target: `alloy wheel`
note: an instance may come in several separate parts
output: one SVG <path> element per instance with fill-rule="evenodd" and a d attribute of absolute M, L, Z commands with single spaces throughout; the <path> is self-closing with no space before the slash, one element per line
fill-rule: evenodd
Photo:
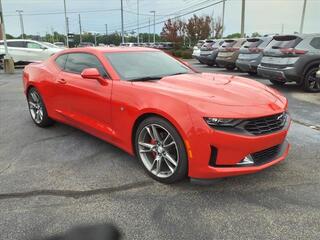
<path fill-rule="evenodd" d="M 179 161 L 179 153 L 177 144 L 174 138 L 165 127 L 157 124 L 149 124 L 144 127 L 140 132 L 138 139 L 138 148 L 139 154 L 143 163 L 147 170 L 157 177 L 162 178 L 168 178 L 176 172 Z"/>
<path fill-rule="evenodd" d="M 316 91 L 314 92 L 320 91 L 320 79 L 316 77 L 316 73 L 317 71 L 316 69 L 312 71 L 309 75 L 307 79 L 308 83 L 309 83 L 309 87 L 310 91 Z"/>
<path fill-rule="evenodd" d="M 40 95 L 35 90 L 31 90 L 29 94 L 28 101 L 29 109 L 32 119 L 38 124 L 40 124 L 42 122 L 44 115 L 44 108 Z"/>

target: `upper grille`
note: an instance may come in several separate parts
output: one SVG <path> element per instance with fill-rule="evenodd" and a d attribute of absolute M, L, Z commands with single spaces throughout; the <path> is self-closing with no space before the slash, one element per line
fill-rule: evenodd
<path fill-rule="evenodd" d="M 281 144 L 280 144 L 264 150 L 251 154 L 252 157 L 254 161 L 255 165 L 261 165 L 271 161 L 275 159 L 279 153 L 281 149 Z"/>
<path fill-rule="evenodd" d="M 247 131 L 252 134 L 257 135 L 267 134 L 275 132 L 281 130 L 285 125 L 287 117 L 287 113 L 283 113 L 266 117 L 265 117 L 253 119 L 248 120 L 244 127 L 246 131 Z"/>

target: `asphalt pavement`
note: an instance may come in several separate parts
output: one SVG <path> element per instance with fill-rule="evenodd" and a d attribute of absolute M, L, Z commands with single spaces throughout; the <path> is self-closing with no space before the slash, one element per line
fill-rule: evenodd
<path fill-rule="evenodd" d="M 74 128 L 58 123 L 51 128 L 43 129 L 36 127 L 30 119 L 21 82 L 21 69 L 14 75 L 0 74 L 0 239 L 37 239 L 63 232 L 73 226 L 81 224 L 114 223 L 121 229 L 125 239 L 316 239 L 320 238 L 320 94 L 305 93 L 293 84 L 276 88 L 289 99 L 289 109 L 293 120 L 288 138 L 292 146 L 288 157 L 284 162 L 256 174 L 213 180 L 188 180 L 172 185 L 163 185 L 149 178 L 143 171 L 137 160 L 119 149 L 105 142 Z M 200 71 L 249 76 L 244 73 L 203 66 L 190 59 L 191 64 Z M 249 77 L 268 85 L 268 80 L 257 77 Z"/>

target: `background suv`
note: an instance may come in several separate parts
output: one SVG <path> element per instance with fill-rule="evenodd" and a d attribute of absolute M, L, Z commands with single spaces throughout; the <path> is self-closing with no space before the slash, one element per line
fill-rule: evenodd
<path fill-rule="evenodd" d="M 7 40 L 8 50 L 9 53 L 13 59 L 14 63 L 27 63 L 41 61 L 45 60 L 51 56 L 52 55 L 62 50 L 62 49 L 54 45 L 49 43 L 45 43 L 32 40 L 16 39 L 12 40 Z M 5 53 L 3 41 L 0 41 L 0 54 L 4 54 Z"/>
<path fill-rule="evenodd" d="M 242 38 L 240 39 L 226 39 L 220 48 L 216 59 L 216 63 L 221 67 L 224 67 L 229 70 L 233 70 L 236 66 L 235 64 L 239 54 L 239 50 L 242 45 L 246 42 L 246 39 Z"/>
<path fill-rule="evenodd" d="M 272 83 L 277 85 L 281 85 L 291 81 L 295 82 L 302 87 L 304 90 L 312 92 L 320 92 L 320 83 L 316 77 L 316 73 L 320 62 L 320 34 L 306 34 L 302 35 L 284 35 L 274 36 L 273 39 L 263 52 L 264 55 L 258 68 L 258 74 L 264 77 L 269 78 Z"/>
<path fill-rule="evenodd" d="M 253 75 L 257 73 L 257 68 L 260 63 L 263 56 L 263 51 L 265 47 L 269 44 L 272 39 L 271 35 L 268 37 L 259 37 L 251 38 L 247 39 L 247 42 L 240 48 L 240 52 L 237 61 L 236 59 L 236 64 L 237 68 L 244 72 L 248 72 L 249 74 Z"/>
<path fill-rule="evenodd" d="M 200 47 L 200 52 L 199 61 L 200 61 L 208 65 L 208 66 L 212 66 L 216 64 L 216 61 L 215 61 L 218 54 L 219 48 L 223 43 L 225 41 L 222 39 L 215 39 L 202 45 L 201 49 Z"/>

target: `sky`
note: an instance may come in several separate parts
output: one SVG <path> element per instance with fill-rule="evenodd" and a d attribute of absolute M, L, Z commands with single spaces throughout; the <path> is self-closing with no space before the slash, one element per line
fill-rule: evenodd
<path fill-rule="evenodd" d="M 17 15 L 16 10 L 23 10 L 23 15 L 25 34 L 39 34 L 43 35 L 55 31 L 65 34 L 65 24 L 63 10 L 63 0 L 2 0 L 4 19 L 7 33 L 17 36 L 21 34 L 18 13 Z M 246 0 L 245 31 L 248 36 L 253 32 L 258 32 L 263 34 L 274 33 L 281 33 L 282 25 L 284 29 L 284 33 L 292 33 L 299 30 L 302 12 L 303 0 Z M 70 32 L 79 33 L 79 26 L 78 15 L 80 12 L 83 31 L 94 32 L 103 34 L 107 31 L 105 24 L 108 24 L 108 33 L 121 30 L 120 0 L 66 0 L 68 16 L 69 20 Z M 193 10 L 210 5 L 212 3 L 219 2 L 219 0 L 139 0 L 140 10 L 140 17 L 139 15 L 140 26 L 146 26 L 139 32 L 148 32 L 149 20 L 153 23 L 153 17 L 151 11 L 156 11 L 156 22 L 160 22 L 170 17 L 175 17 Z M 241 7 L 241 0 L 226 0 L 225 7 L 225 35 L 240 31 Z M 307 0 L 304 28 L 304 33 L 320 33 L 320 0 Z M 124 8 L 124 21 L 125 29 L 129 32 L 137 27 L 137 0 L 123 0 Z M 196 12 L 197 15 L 208 15 L 214 18 L 222 16 L 222 4 L 220 3 Z M 162 23 L 156 25 L 156 32 L 159 33 L 163 27 Z M 193 14 L 189 14 L 179 18 L 186 20 Z M 151 32 L 153 32 L 153 26 L 151 26 Z"/>

